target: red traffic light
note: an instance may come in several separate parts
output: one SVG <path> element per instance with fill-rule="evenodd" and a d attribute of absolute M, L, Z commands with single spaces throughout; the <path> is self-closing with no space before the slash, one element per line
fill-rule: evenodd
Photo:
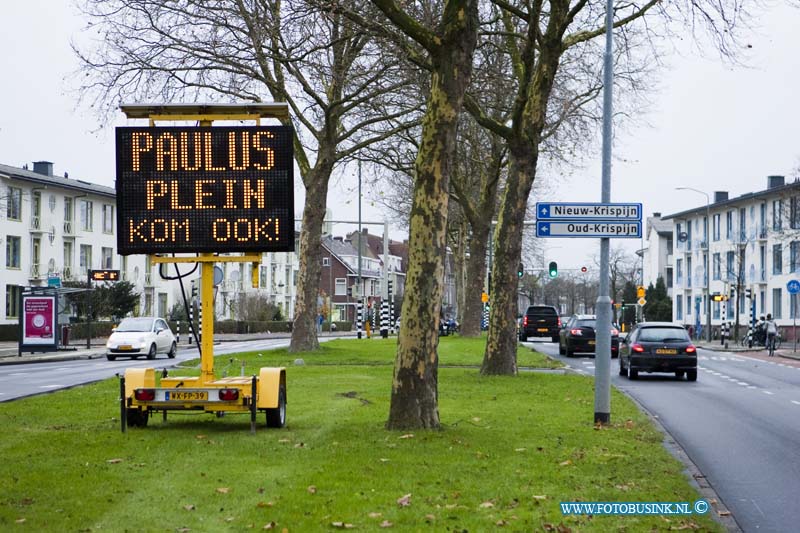
<path fill-rule="evenodd" d="M 588 270 L 589 269 L 585 266 L 582 266 L 580 270 L 581 270 L 582 273 L 586 273 Z"/>

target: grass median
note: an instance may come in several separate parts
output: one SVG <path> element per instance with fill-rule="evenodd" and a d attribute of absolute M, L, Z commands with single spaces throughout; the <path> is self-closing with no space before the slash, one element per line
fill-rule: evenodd
<path fill-rule="evenodd" d="M 597 430 L 591 422 L 593 411 L 592 379 L 580 376 L 522 371 L 518 377 L 481 377 L 475 368 L 460 368 L 456 365 L 481 364 L 483 339 L 442 338 L 440 343 L 439 400 L 442 431 L 391 432 L 383 429 L 389 407 L 394 340 L 339 340 L 324 344 L 320 353 L 290 354 L 283 350 L 219 357 L 216 363 L 219 374 L 225 366 L 238 375 L 242 360 L 249 375 L 262 365 L 287 364 L 289 421 L 282 430 L 260 429 L 253 437 L 247 416 L 183 415 L 171 412 L 166 423 L 155 415 L 146 429 L 130 428 L 124 436 L 119 430 L 116 380 L 0 405 L 0 526 L 5 530 L 29 528 L 39 531 L 239 531 L 253 528 L 298 531 L 341 529 L 455 530 L 482 531 L 504 527 L 513 531 L 629 531 L 683 529 L 722 530 L 706 516 L 562 516 L 558 503 L 564 501 L 693 501 L 698 498 L 676 461 L 661 446 L 662 436 L 627 398 L 614 391 L 612 401 L 613 426 Z M 548 358 L 520 347 L 520 366 L 543 364 Z M 189 368 L 171 373 L 196 374 Z"/>

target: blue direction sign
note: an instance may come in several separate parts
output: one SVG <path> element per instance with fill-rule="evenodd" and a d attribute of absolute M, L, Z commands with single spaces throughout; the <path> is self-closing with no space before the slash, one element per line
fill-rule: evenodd
<path fill-rule="evenodd" d="M 800 293 L 800 281 L 796 280 L 792 280 L 787 283 L 787 290 L 789 294 L 795 294 Z"/>
<path fill-rule="evenodd" d="M 641 238 L 641 222 L 592 220 L 582 221 L 567 221 L 556 220 L 552 221 L 536 221 L 536 237 L 579 237 L 602 238 Z"/>
<path fill-rule="evenodd" d="M 620 222 L 642 220 L 642 203 L 536 203 L 536 214 L 537 220 L 581 220 L 590 221 L 611 220 Z"/>

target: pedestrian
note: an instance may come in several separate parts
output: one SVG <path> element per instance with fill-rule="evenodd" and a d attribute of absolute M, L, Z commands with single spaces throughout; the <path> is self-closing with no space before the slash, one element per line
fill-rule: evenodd
<path fill-rule="evenodd" d="M 769 351 L 769 356 L 774 356 L 774 346 L 775 338 L 777 334 L 777 326 L 770 313 L 766 318 L 765 324 L 766 334 L 766 345 Z"/>
<path fill-rule="evenodd" d="M 318 313 L 317 326 L 317 333 L 321 335 L 322 330 L 322 326 L 324 321 L 324 317 L 322 313 Z"/>

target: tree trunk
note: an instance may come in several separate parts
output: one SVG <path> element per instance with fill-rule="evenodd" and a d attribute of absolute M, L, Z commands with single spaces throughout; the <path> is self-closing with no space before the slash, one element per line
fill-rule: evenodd
<path fill-rule="evenodd" d="M 409 229 L 409 263 L 394 372 L 389 417 L 386 425 L 388 429 L 439 428 L 438 397 L 438 328 L 442 298 L 449 190 L 449 175 L 454 155 L 458 117 L 472 70 L 472 60 L 477 38 L 478 9 L 476 0 L 452 0 L 445 3 L 441 33 L 444 37 L 431 53 L 434 66 L 426 113 L 423 119 L 422 136 L 415 165 L 416 177 Z"/>
<path fill-rule="evenodd" d="M 535 173 L 538 151 L 530 148 L 521 143 L 511 145 L 509 151 L 510 161 L 509 176 L 498 219 L 500 222 L 495 231 L 494 253 L 489 330 L 481 374 L 486 375 L 517 375 L 517 340 L 516 336 L 517 294 L 518 277 L 516 271 L 521 255 L 521 242 L 527 202 Z"/>
<path fill-rule="evenodd" d="M 467 337 L 476 337 L 481 335 L 481 323 L 483 312 L 483 303 L 480 297 L 484 290 L 484 282 L 486 275 L 486 255 L 490 224 L 490 219 L 486 219 L 486 225 L 472 225 L 472 236 L 469 248 L 469 257 L 466 264 L 466 276 L 463 320 L 461 324 L 461 335 Z"/>
<path fill-rule="evenodd" d="M 321 271 L 321 235 L 326 206 L 326 202 L 330 175 L 332 171 L 332 164 L 318 161 L 317 165 L 309 172 L 305 180 L 306 194 L 300 236 L 300 265 L 298 274 L 295 309 L 289 351 L 293 352 L 318 350 L 319 346 L 316 328 L 318 313 L 317 301 Z M 293 227 L 286 230 L 294 232 Z"/>

